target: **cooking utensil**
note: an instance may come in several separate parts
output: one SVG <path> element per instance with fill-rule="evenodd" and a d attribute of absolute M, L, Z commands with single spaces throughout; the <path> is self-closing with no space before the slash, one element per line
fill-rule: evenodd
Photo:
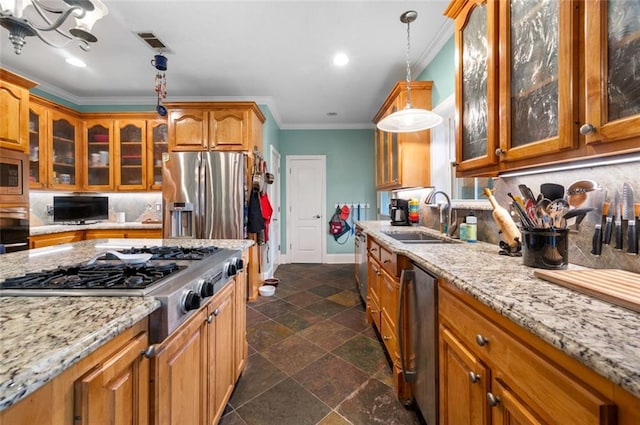
<path fill-rule="evenodd" d="M 161 104 L 160 103 L 160 96 L 157 97 L 157 102 L 156 109 L 157 113 L 161 116 L 166 116 L 167 112 L 167 109 Z"/>
<path fill-rule="evenodd" d="M 584 203 L 587 198 L 587 193 L 593 190 L 598 187 L 597 182 L 590 180 L 580 180 L 573 183 L 568 187 L 566 192 L 567 196 L 567 200 L 571 206 L 576 208 L 580 206 Z"/>
<path fill-rule="evenodd" d="M 614 224 L 615 246 L 615 250 L 621 250 L 623 246 L 622 239 L 622 221 L 621 217 L 622 213 L 622 207 L 620 203 L 620 193 L 616 190 L 614 203 L 615 213 Z"/>
<path fill-rule="evenodd" d="M 538 227 L 543 228 L 551 228 L 551 218 L 547 212 L 547 208 L 551 202 L 548 198 L 542 198 L 536 205 L 535 211 L 537 219 Z"/>
<path fill-rule="evenodd" d="M 543 260 L 548 264 L 553 266 L 557 266 L 563 263 L 564 258 L 557 248 L 557 237 L 558 236 L 554 235 L 549 237 L 550 243 L 546 245 L 543 254 Z"/>
<path fill-rule="evenodd" d="M 540 185 L 540 193 L 542 193 L 544 197 L 552 200 L 561 199 L 563 198 L 565 193 L 565 189 L 562 185 L 554 183 L 544 183 Z"/>
<path fill-rule="evenodd" d="M 531 220 L 523 207 L 512 194 L 509 191 L 508 196 L 512 198 L 514 201 L 513 205 L 517 211 L 523 225 L 527 230 L 532 230 L 535 226 Z"/>
<path fill-rule="evenodd" d="M 603 232 L 603 243 L 609 245 L 611 242 L 612 230 L 613 220 L 614 206 L 613 199 L 610 199 L 606 218 L 605 225 Z"/>
<path fill-rule="evenodd" d="M 627 220 L 627 252 L 631 254 L 638 254 L 638 239 L 634 206 L 633 188 L 626 182 L 623 185 L 623 205 L 624 207 L 622 215 L 623 219 Z"/>
<path fill-rule="evenodd" d="M 526 203 L 526 201 L 530 199 L 530 200 L 535 201 L 535 197 L 533 193 L 529 187 L 524 184 L 520 184 L 518 187 Z"/>
<path fill-rule="evenodd" d="M 591 254 L 595 256 L 600 256 L 601 254 L 603 238 L 602 231 L 603 215 L 602 213 L 604 204 L 606 197 L 606 190 L 600 190 L 595 193 L 594 198 L 595 196 L 594 202 L 595 208 L 592 213 L 593 219 L 595 223 L 594 232 L 592 239 L 592 245 Z"/>
<path fill-rule="evenodd" d="M 564 218 L 565 213 L 569 210 L 569 206 L 567 202 L 563 199 L 556 199 L 549 204 L 547 208 L 547 212 L 551 218 L 551 224 L 553 228 L 566 228 L 566 221 Z"/>

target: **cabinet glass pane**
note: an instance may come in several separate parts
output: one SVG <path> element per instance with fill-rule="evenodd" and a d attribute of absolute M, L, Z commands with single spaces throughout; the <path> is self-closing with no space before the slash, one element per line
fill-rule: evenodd
<path fill-rule="evenodd" d="M 87 148 L 88 180 L 88 184 L 92 186 L 105 185 L 109 185 L 110 181 L 109 176 L 110 169 L 109 164 L 110 151 L 109 147 L 110 135 L 109 129 L 100 125 L 96 125 L 89 128 L 87 136 L 88 144 Z"/>
<path fill-rule="evenodd" d="M 385 184 L 389 182 L 389 160 L 390 162 L 389 153 L 390 133 L 385 132 L 381 132 L 382 136 L 382 161 L 381 165 L 382 169 L 382 183 Z"/>
<path fill-rule="evenodd" d="M 75 160 L 75 127 L 63 118 L 59 120 L 54 120 L 52 125 L 53 131 L 52 137 L 53 147 L 52 155 L 53 159 L 53 182 L 56 184 L 69 184 L 76 185 Z"/>
<path fill-rule="evenodd" d="M 608 120 L 611 121 L 635 115 L 640 114 L 640 2 L 625 0 L 609 0 L 608 7 Z"/>
<path fill-rule="evenodd" d="M 558 0 L 511 0 L 511 36 L 510 40 L 511 76 L 511 146 L 515 147 L 557 136 L 558 132 L 558 61 L 559 7 Z"/>
<path fill-rule="evenodd" d="M 142 129 L 133 125 L 128 125 L 120 129 L 120 183 L 123 185 L 142 185 Z"/>
<path fill-rule="evenodd" d="M 391 133 L 391 182 L 397 182 L 399 178 L 398 171 L 399 164 L 398 139 L 398 133 Z"/>
<path fill-rule="evenodd" d="M 462 31 L 462 95 L 463 99 L 462 136 L 462 160 L 468 160 L 486 155 L 487 149 L 487 130 L 488 114 L 487 91 L 487 57 L 488 53 L 487 42 L 487 5 L 481 5 L 475 7 L 471 13 L 467 24 Z"/>
<path fill-rule="evenodd" d="M 162 154 L 168 152 L 168 141 L 167 124 L 162 124 L 153 128 L 152 134 L 153 152 L 153 184 L 162 184 Z"/>
<path fill-rule="evenodd" d="M 39 132 L 40 124 L 40 116 L 32 111 L 30 109 L 29 120 L 29 174 L 30 183 L 37 183 L 41 182 L 44 176 L 40 176 L 40 162 L 41 158 L 40 147 L 40 136 Z"/>

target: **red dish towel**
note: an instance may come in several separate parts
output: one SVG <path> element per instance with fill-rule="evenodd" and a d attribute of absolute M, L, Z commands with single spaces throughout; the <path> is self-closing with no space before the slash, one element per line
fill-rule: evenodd
<path fill-rule="evenodd" d="M 260 196 L 260 205 L 262 213 L 262 216 L 264 220 L 264 242 L 266 243 L 268 240 L 268 232 L 269 226 L 272 216 L 273 210 L 269 200 L 266 192 L 262 192 Z"/>

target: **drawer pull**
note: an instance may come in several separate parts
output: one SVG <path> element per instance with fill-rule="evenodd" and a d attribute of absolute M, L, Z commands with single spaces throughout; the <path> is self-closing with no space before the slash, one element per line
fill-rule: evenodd
<path fill-rule="evenodd" d="M 475 339 L 476 339 L 477 344 L 480 346 L 484 346 L 488 344 L 489 342 L 489 340 L 485 337 L 480 334 L 478 334 Z"/>
<path fill-rule="evenodd" d="M 382 339 L 386 341 L 391 339 L 391 337 L 387 336 L 383 336 Z"/>
<path fill-rule="evenodd" d="M 206 322 L 209 324 L 211 324 L 213 320 L 213 315 L 211 314 L 207 317 Z"/>
<path fill-rule="evenodd" d="M 150 359 L 156 356 L 157 352 L 157 347 L 154 345 L 150 345 L 149 347 L 142 351 L 142 356 L 143 354 L 146 358 Z"/>
<path fill-rule="evenodd" d="M 384 263 L 391 263 L 391 260 L 387 259 L 382 262 Z"/>
<path fill-rule="evenodd" d="M 377 251 L 377 248 L 370 248 L 369 250 L 370 252 L 374 252 Z"/>
<path fill-rule="evenodd" d="M 470 381 L 475 384 L 476 383 L 481 379 L 481 377 L 480 375 L 475 373 L 472 371 L 471 370 L 468 374 Z"/>
<path fill-rule="evenodd" d="M 494 407 L 498 405 L 500 402 L 500 398 L 496 396 L 490 392 L 488 392 L 487 395 L 487 400 L 490 406 Z"/>

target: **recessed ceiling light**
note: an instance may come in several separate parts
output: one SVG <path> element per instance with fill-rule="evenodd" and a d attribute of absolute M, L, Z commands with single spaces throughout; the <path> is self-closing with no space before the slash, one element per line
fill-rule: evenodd
<path fill-rule="evenodd" d="M 339 114 L 336 112 L 329 112 L 325 115 L 330 116 L 336 116 Z"/>
<path fill-rule="evenodd" d="M 83 61 L 77 58 L 71 57 L 65 59 L 65 60 L 67 63 L 76 67 L 83 68 L 87 66 Z"/>
<path fill-rule="evenodd" d="M 342 53 L 339 53 L 334 56 L 333 62 L 335 66 L 343 66 L 349 63 L 349 59 L 346 54 Z"/>

